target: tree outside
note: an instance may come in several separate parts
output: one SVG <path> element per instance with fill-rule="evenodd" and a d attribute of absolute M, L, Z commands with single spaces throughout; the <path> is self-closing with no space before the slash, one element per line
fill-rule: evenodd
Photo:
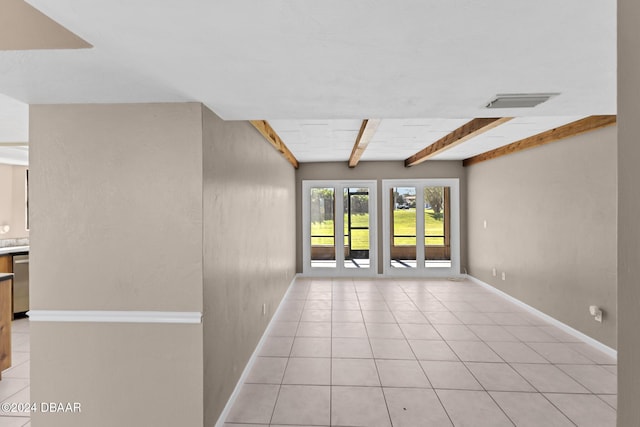
<path fill-rule="evenodd" d="M 425 201 L 433 212 L 431 214 L 435 220 L 439 220 L 443 218 L 444 194 L 444 187 L 425 187 L 424 192 Z"/>

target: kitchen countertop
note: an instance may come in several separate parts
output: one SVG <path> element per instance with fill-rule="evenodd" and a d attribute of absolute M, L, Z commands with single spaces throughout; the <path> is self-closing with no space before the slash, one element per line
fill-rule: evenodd
<path fill-rule="evenodd" d="M 14 275 L 13 273 L 0 273 L 0 282 L 3 282 L 1 281 L 12 279 Z"/>
<path fill-rule="evenodd" d="M 12 246 L 10 247 L 6 247 L 0 248 L 0 255 L 16 253 L 23 252 L 28 252 L 29 250 L 29 246 Z"/>

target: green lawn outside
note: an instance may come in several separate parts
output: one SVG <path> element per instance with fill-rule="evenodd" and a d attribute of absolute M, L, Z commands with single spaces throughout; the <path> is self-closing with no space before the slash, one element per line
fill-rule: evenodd
<path fill-rule="evenodd" d="M 405 210 L 394 210 L 394 235 L 416 235 L 416 209 L 413 208 Z M 437 220 L 432 217 L 434 213 L 432 209 L 425 209 L 425 235 L 444 235 L 444 223 L 443 219 Z M 416 237 L 396 237 L 394 242 L 395 246 L 409 245 L 416 246 Z M 426 245 L 444 245 L 444 238 L 432 238 L 426 238 Z"/>
<path fill-rule="evenodd" d="M 321 245 L 333 245 L 334 241 L 333 237 L 334 231 L 334 221 L 330 220 L 317 223 L 312 223 L 311 228 L 311 235 L 326 236 L 328 237 L 316 237 L 312 238 L 312 246 Z M 352 243 L 352 249 L 357 250 L 364 250 L 369 249 L 369 230 L 353 230 Z M 361 226 L 365 227 L 369 225 L 369 214 L 357 214 L 352 216 L 352 227 Z M 347 213 L 344 216 L 344 221 L 345 245 L 347 241 L 348 223 Z"/>
<path fill-rule="evenodd" d="M 416 229 L 416 209 L 411 209 L 394 211 L 395 235 L 415 235 Z M 316 237 L 312 238 L 312 246 L 319 245 L 333 245 L 334 222 L 331 220 L 311 224 L 311 234 L 325 237 Z M 444 235 L 444 223 L 443 219 L 437 220 L 433 218 L 433 210 L 427 209 L 425 212 L 425 230 L 427 235 Z M 352 243 L 352 249 L 369 249 L 369 234 L 368 230 L 353 230 Z M 359 214 L 357 215 L 352 215 L 352 224 L 355 226 L 367 226 L 369 221 L 369 214 Z M 395 238 L 395 246 L 406 245 L 415 246 L 416 242 L 415 236 L 405 238 Z M 444 238 L 426 238 L 427 245 L 439 246 L 444 245 Z M 345 226 L 345 236 L 347 233 L 347 215 L 345 214 L 344 222 Z M 345 244 L 348 238 L 345 237 Z"/>

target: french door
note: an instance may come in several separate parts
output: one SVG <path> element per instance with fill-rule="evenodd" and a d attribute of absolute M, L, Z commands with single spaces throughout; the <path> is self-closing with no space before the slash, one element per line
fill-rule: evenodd
<path fill-rule="evenodd" d="M 357 275 L 368 276 L 377 274 L 376 203 L 376 181 L 303 181 L 303 273 L 313 275 L 348 276 Z"/>
<path fill-rule="evenodd" d="M 460 234 L 459 211 L 459 181 L 455 179 L 425 179 L 423 180 L 383 180 L 383 229 L 384 235 L 383 244 L 384 274 L 402 276 L 428 276 L 437 277 L 456 276 L 460 274 Z"/>

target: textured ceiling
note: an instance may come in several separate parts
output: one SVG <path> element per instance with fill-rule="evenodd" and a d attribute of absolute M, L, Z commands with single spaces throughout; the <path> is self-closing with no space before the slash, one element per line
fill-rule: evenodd
<path fill-rule="evenodd" d="M 307 122 L 326 121 L 332 142 L 297 143 L 282 136 L 297 157 L 313 159 L 342 160 L 349 147 L 346 130 L 332 126 L 333 120 L 396 119 L 422 118 L 427 122 L 501 116 L 529 117 L 580 116 L 616 113 L 616 0 L 541 0 L 536 2 L 513 0 L 443 2 L 439 0 L 330 0 L 314 2 L 295 0 L 262 0 L 157 2 L 149 0 L 119 2 L 76 0 L 29 0 L 32 5 L 95 47 L 86 50 L 0 51 L 0 92 L 25 103 L 173 102 L 201 101 L 226 120 L 263 119 L 288 122 L 289 131 Z M 405 133 L 405 125 L 396 126 L 400 133 L 391 136 L 385 120 L 362 160 L 397 158 L 429 139 L 428 135 Z M 484 106 L 496 93 L 524 93 L 549 92 L 561 94 L 532 109 L 487 110 Z M 335 148 L 335 159 L 326 154 L 327 146 Z"/>
<path fill-rule="evenodd" d="M 381 122 L 376 133 L 370 143 L 361 160 L 403 160 L 448 134 L 469 121 L 471 117 L 461 119 L 386 119 Z"/>

